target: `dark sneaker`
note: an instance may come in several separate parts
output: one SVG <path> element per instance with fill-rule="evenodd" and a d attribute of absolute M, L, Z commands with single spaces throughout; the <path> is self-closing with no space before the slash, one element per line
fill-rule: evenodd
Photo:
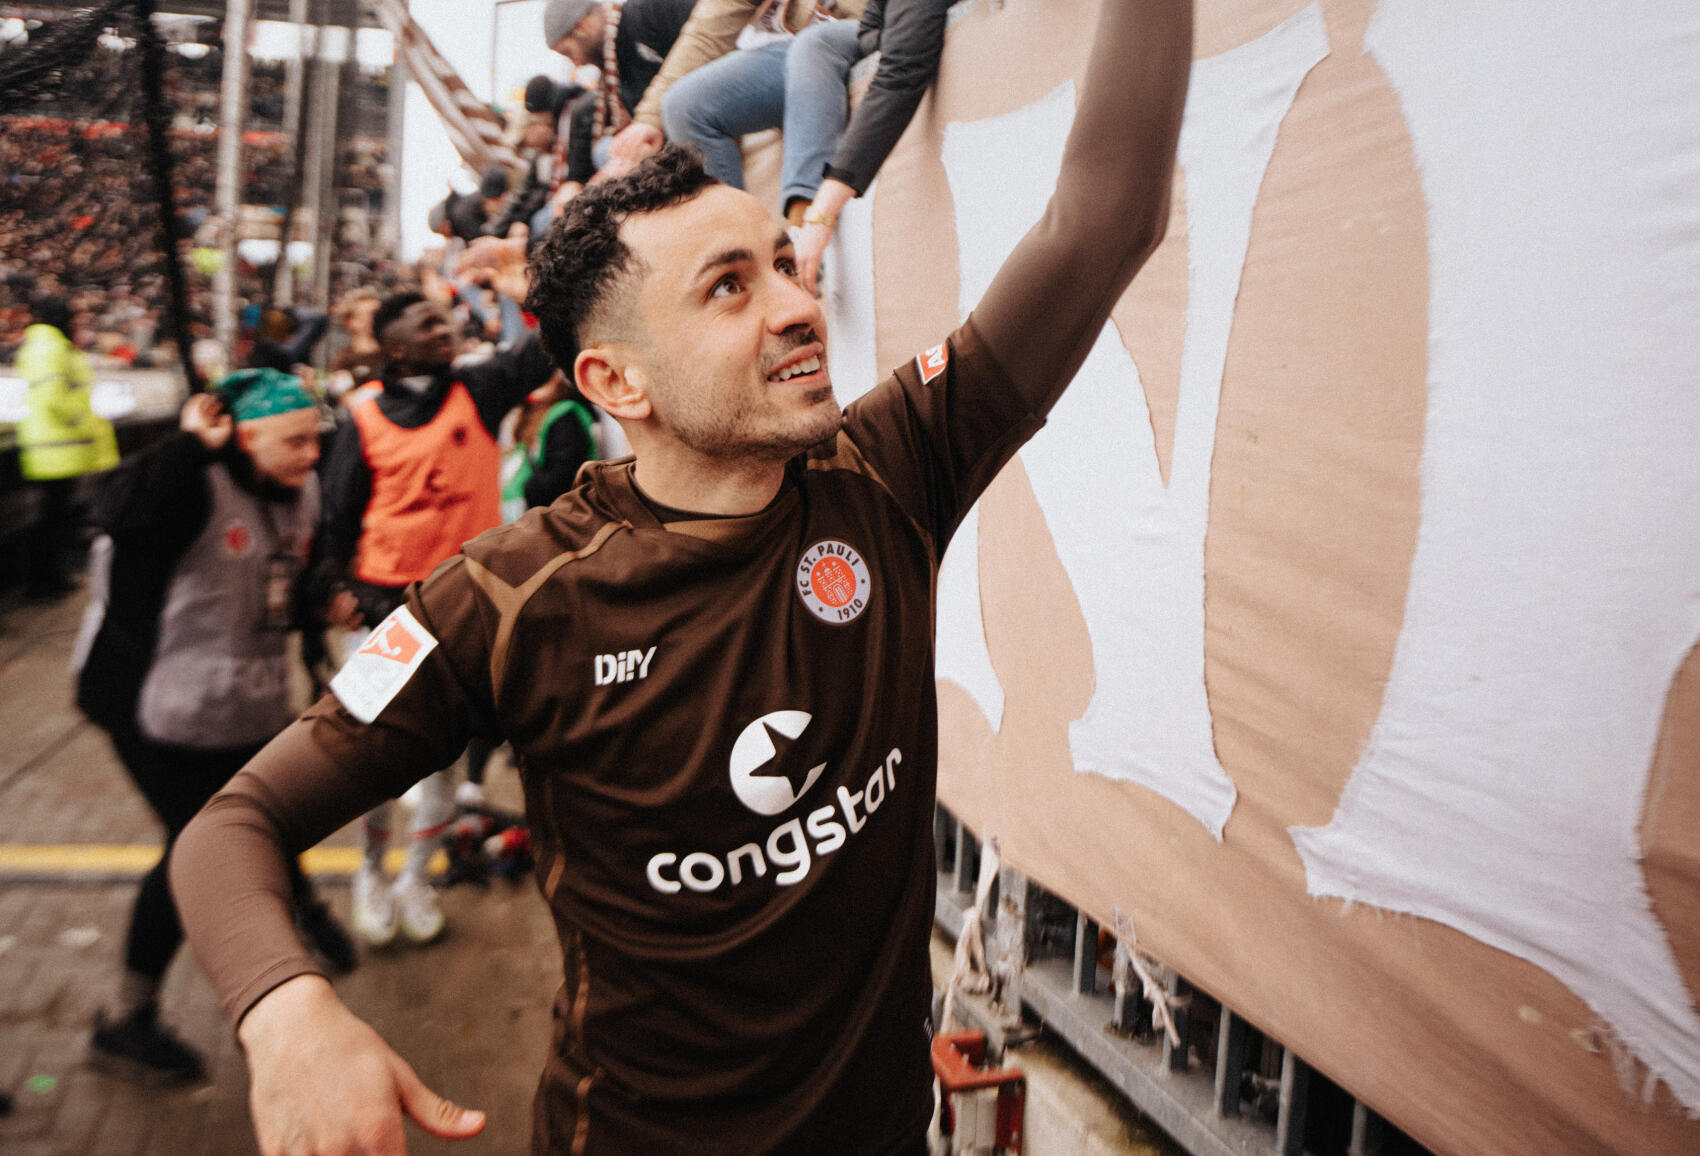
<path fill-rule="evenodd" d="M 298 905 L 297 927 L 309 946 L 321 959 L 333 974 L 347 974 L 357 966 L 358 958 L 355 946 L 349 935 L 332 914 L 325 902 L 314 900 Z"/>
<path fill-rule="evenodd" d="M 158 1025 L 154 1008 L 148 1007 L 136 1011 L 126 1018 L 108 1023 L 104 1012 L 97 1012 L 90 1045 L 97 1059 L 114 1062 L 131 1073 L 159 1083 L 181 1083 L 205 1079 L 205 1068 L 199 1054 Z"/>

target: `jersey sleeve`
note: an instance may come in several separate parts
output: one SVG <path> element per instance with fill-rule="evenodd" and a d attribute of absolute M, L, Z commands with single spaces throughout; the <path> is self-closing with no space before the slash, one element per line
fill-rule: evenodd
<path fill-rule="evenodd" d="M 1012 384 L 970 320 L 938 345 L 919 353 L 868 394 L 845 408 L 845 431 L 894 498 L 931 539 L 935 555 L 941 557 L 957 525 L 1004 464 L 1043 423 L 1043 417 Z"/>
<path fill-rule="evenodd" d="M 406 673 L 380 685 L 386 700 L 359 699 L 363 721 L 332 692 L 269 744 L 190 822 L 172 853 L 171 882 L 186 934 L 232 1025 L 272 988 L 297 975 L 323 973 L 295 934 L 286 860 L 459 756 L 472 732 L 493 730 L 487 683 L 489 627 L 495 619 L 457 556 L 408 592 L 406 605 L 374 630 L 361 648 L 367 658 L 390 663 Z"/>
<path fill-rule="evenodd" d="M 428 579 L 409 588 L 403 606 L 377 625 L 332 681 L 330 693 L 302 717 L 312 724 L 313 738 L 342 766 L 400 787 L 394 794 L 455 759 L 473 733 L 486 734 L 495 729 L 488 685 L 488 641 L 495 628 L 495 615 L 467 571 L 459 554 L 439 566 Z"/>

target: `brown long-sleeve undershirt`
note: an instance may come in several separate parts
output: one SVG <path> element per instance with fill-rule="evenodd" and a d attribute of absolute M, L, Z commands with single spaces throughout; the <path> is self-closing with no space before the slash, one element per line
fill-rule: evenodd
<path fill-rule="evenodd" d="M 1191 14 L 1188 0 L 1105 0 L 1058 183 L 1047 212 L 1007 259 L 973 315 L 971 325 L 1036 426 L 1083 362 L 1125 287 L 1162 236 L 1191 54 Z M 273 741 L 189 827 L 176 846 L 171 877 L 188 935 L 233 1023 L 274 986 L 296 975 L 320 972 L 293 932 L 285 857 L 322 838 L 383 799 L 400 794 L 466 734 L 495 726 L 488 688 L 444 686 L 443 709 L 428 740 L 386 732 L 382 715 L 370 728 L 373 742 L 408 755 L 386 761 L 394 773 L 346 772 L 314 738 L 310 722 L 298 722 Z M 416 677 L 449 679 L 448 664 L 426 664 Z M 431 624 L 448 649 L 454 623 Z"/>

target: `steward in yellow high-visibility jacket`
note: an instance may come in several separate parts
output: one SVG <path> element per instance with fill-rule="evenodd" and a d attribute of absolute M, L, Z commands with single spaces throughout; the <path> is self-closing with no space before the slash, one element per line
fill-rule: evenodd
<path fill-rule="evenodd" d="M 86 358 L 59 327 L 40 322 L 27 328 L 15 362 L 15 373 L 28 382 L 28 415 L 17 427 L 21 472 L 27 480 L 63 479 L 112 468 L 119 463 L 113 426 L 94 412 L 89 401 L 94 380 Z"/>
<path fill-rule="evenodd" d="M 61 298 L 40 298 L 31 305 L 36 323 L 27 327 L 13 370 L 28 383 L 28 414 L 16 429 L 22 477 L 36 483 L 40 497 L 38 516 L 27 536 L 24 552 L 26 595 L 48 598 L 75 588 L 66 570 L 66 555 L 76 544 L 79 527 L 73 510 L 77 479 L 86 474 L 114 468 L 120 460 L 113 425 L 93 411 L 91 401 L 93 378 L 87 360 L 66 335 L 72 322 L 69 307 Z"/>

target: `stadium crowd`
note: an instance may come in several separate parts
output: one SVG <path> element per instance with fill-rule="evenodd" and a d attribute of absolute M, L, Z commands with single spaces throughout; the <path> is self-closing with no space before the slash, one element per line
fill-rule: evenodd
<path fill-rule="evenodd" d="M 167 305 L 157 205 L 145 180 L 147 143 L 139 100 L 139 62 L 134 46 L 114 36 L 109 38 L 24 107 L 0 118 L 0 361 L 10 361 L 23 338 L 31 293 L 64 294 L 73 308 L 72 338 L 80 348 L 113 364 L 169 367 L 178 355 L 162 338 Z M 168 52 L 162 89 L 172 115 L 173 203 L 188 288 L 190 335 L 201 341 L 211 336 L 210 264 L 193 250 L 212 237 L 221 58 L 216 23 L 205 23 L 194 53 Z M 341 109 L 356 131 L 343 134 L 334 180 L 338 217 L 332 260 L 333 299 L 363 285 L 393 285 L 400 275 L 393 261 L 372 246 L 390 175 L 383 136 L 389 78 L 384 70 L 361 70 Z M 240 194 L 243 205 L 281 217 L 295 183 L 294 156 L 282 132 L 284 73 L 282 61 L 254 61 Z M 236 271 L 236 296 L 245 307 L 265 304 L 268 271 L 242 261 Z M 0 69 L 21 46 L 0 45 Z"/>

